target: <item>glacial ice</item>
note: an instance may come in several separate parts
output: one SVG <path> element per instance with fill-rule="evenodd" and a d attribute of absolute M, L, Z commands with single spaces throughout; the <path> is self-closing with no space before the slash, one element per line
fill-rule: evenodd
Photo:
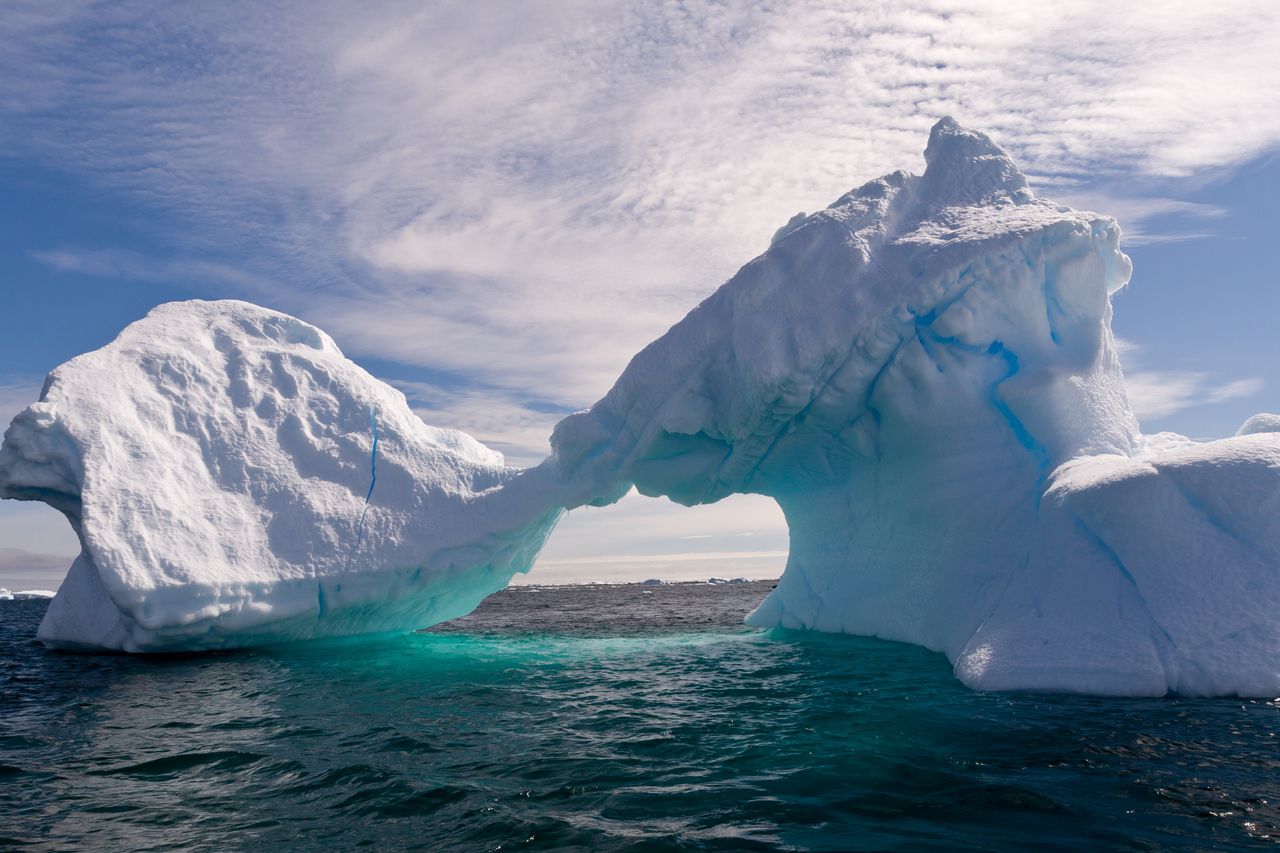
<path fill-rule="evenodd" d="M 898 171 L 851 191 L 825 210 L 791 218 L 763 253 L 632 361 L 603 400 L 556 425 L 547 461 L 519 472 L 466 435 L 425 426 L 409 411 L 402 396 L 346 360 L 325 334 L 301 321 L 244 303 L 192 302 L 161 306 L 106 347 L 54 370 L 39 401 L 15 419 L 0 450 L 0 496 L 45 501 L 67 514 L 84 547 L 39 629 L 41 640 L 65 647 L 144 651 L 209 648 L 424 626 L 461 614 L 530 565 L 562 508 L 611 503 L 631 488 L 693 506 L 747 491 L 776 499 L 790 527 L 791 549 L 784 577 L 748 620 L 755 625 L 863 634 L 916 643 L 946 654 L 963 682 L 978 689 L 1040 689 L 1130 695 L 1280 696 L 1280 415 L 1254 415 L 1234 437 L 1204 443 L 1167 433 L 1144 437 L 1128 404 L 1110 325 L 1110 297 L 1131 275 L 1115 220 L 1037 199 L 1011 158 L 986 136 L 944 119 L 932 129 L 923 176 Z"/>

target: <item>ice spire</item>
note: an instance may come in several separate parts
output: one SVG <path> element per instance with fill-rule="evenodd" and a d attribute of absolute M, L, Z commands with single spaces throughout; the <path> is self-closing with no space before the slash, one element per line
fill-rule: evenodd
<path fill-rule="evenodd" d="M 927 166 L 923 179 L 925 194 L 934 201 L 935 206 L 973 205 L 999 203 L 1006 201 L 1025 202 L 1033 198 L 1024 175 L 1010 156 L 986 134 L 964 128 L 948 115 L 933 125 L 924 154 Z"/>

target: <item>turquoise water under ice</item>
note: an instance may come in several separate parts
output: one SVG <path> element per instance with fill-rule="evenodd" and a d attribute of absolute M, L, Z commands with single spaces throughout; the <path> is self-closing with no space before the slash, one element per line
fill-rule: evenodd
<path fill-rule="evenodd" d="M 231 849 L 622 850 L 1092 849 L 1247 848 L 1280 838 L 1280 703 L 1236 700 L 1108 700 L 1069 696 L 977 694 L 958 685 L 942 657 L 917 648 L 874 640 L 804 634 L 765 634 L 741 627 L 741 616 L 768 591 L 767 584 L 515 588 L 493 597 L 472 617 L 417 635 L 212 655 L 150 659 L 53 653 L 32 641 L 45 602 L 0 602 L 0 846 L 140 850 Z"/>

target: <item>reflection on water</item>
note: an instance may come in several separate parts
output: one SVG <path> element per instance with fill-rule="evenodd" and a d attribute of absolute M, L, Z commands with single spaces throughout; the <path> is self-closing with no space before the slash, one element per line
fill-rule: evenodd
<path fill-rule="evenodd" d="M 51 653 L 31 641 L 45 602 L 0 605 L 0 842 L 103 849 L 228 849 L 263 845 L 448 849 L 710 850 L 988 848 L 1244 848 L 1280 833 L 1280 705 L 1236 700 L 1117 701 L 1065 696 L 972 694 L 955 682 L 944 659 L 921 649 L 873 640 L 800 634 L 763 634 L 741 627 L 741 617 L 768 591 L 766 584 L 520 588 L 501 593 L 469 618 L 412 636 L 159 660 Z"/>

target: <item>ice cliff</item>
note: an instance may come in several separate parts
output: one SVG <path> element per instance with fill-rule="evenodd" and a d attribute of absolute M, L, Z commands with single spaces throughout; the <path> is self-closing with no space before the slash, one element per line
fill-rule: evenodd
<path fill-rule="evenodd" d="M 947 654 L 963 682 L 981 689 L 1057 689 L 1109 694 L 1280 694 L 1280 417 L 1256 415 L 1233 438 L 1201 443 L 1169 434 L 1143 436 L 1129 408 L 1110 330 L 1110 296 L 1130 277 L 1115 221 L 1037 199 L 1009 156 L 989 139 L 944 119 L 931 131 L 924 175 L 896 172 L 851 191 L 825 210 L 787 222 L 767 250 L 632 361 L 606 397 L 555 427 L 552 457 L 536 468 L 517 472 L 465 435 L 426 427 L 409 412 L 402 397 L 346 360 L 324 333 L 291 318 L 238 302 L 163 305 L 104 349 L 73 360 L 52 373 L 41 400 L 14 420 L 0 452 L 0 496 L 47 501 L 68 515 L 84 546 L 40 631 L 54 645 L 135 650 L 201 648 L 420 626 L 461 614 L 531 562 L 561 508 L 615 501 L 630 487 L 692 505 L 747 491 L 774 497 L 791 527 L 791 555 L 779 586 L 748 619 L 755 625 L 849 632 L 917 643 Z"/>

